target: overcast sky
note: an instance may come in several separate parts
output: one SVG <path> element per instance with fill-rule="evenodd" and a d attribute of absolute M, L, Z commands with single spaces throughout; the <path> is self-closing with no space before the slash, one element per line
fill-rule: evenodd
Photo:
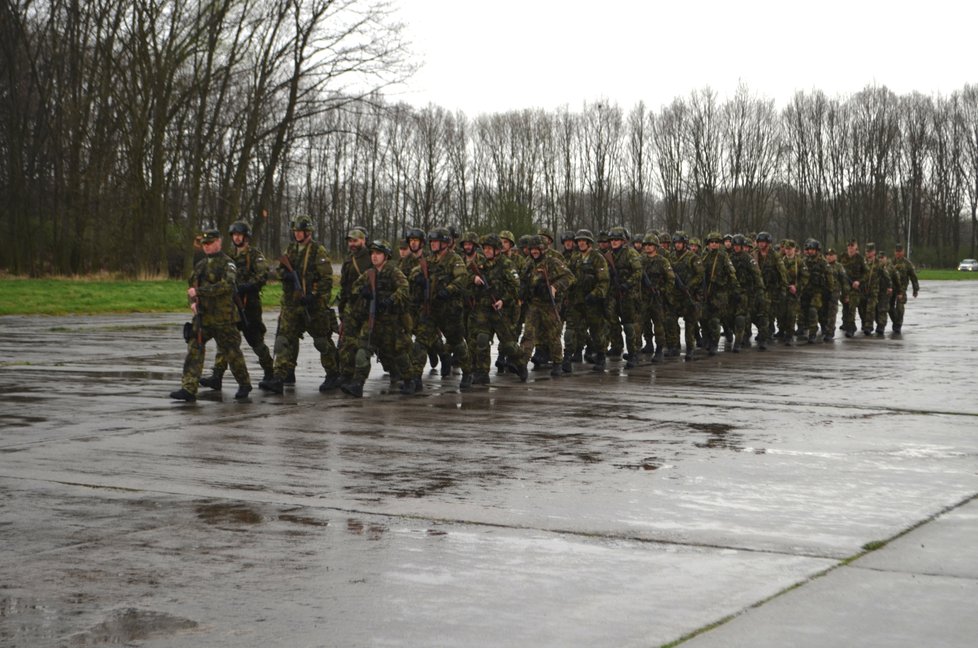
<path fill-rule="evenodd" d="M 724 99 L 743 81 L 755 95 L 774 99 L 780 108 L 799 90 L 821 89 L 832 96 L 852 93 L 876 82 L 901 95 L 915 90 L 931 95 L 951 93 L 969 83 L 978 83 L 978 9 L 968 0 L 932 0 L 920 2 L 860 0 L 811 2 L 760 0 L 641 2 L 606 0 L 594 2 L 560 2 L 549 0 L 491 0 L 487 1 L 397 0 L 398 14 L 422 68 L 407 85 L 390 91 L 391 97 L 419 106 L 430 102 L 471 115 L 531 107 L 579 109 L 584 101 L 615 100 L 627 110 L 641 99 L 653 109 L 709 84 Z"/>

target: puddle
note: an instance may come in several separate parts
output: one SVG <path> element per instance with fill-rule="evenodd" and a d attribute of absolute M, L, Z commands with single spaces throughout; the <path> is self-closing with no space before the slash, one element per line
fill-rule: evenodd
<path fill-rule="evenodd" d="M 69 639 L 69 646 L 96 646 L 108 644 L 127 644 L 131 642 L 157 638 L 197 627 L 198 623 L 192 620 L 163 613 L 132 608 L 113 611 L 109 618 L 86 631 L 73 635 Z"/>
<path fill-rule="evenodd" d="M 197 517 L 209 524 L 260 524 L 263 520 L 261 515 L 244 504 L 228 504 L 216 503 L 214 504 L 204 504 L 194 507 Z"/>

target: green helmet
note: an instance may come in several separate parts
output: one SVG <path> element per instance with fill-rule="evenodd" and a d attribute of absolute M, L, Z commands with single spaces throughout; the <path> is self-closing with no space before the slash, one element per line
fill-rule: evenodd
<path fill-rule="evenodd" d="M 547 228 L 540 227 L 537 232 L 538 236 L 549 238 L 549 242 L 553 242 L 554 238 L 553 231 Z"/>
<path fill-rule="evenodd" d="M 356 227 L 354 227 L 348 231 L 346 238 L 348 240 L 354 239 L 355 240 L 365 240 L 367 237 L 366 230 Z"/>
<path fill-rule="evenodd" d="M 393 253 L 390 243 L 386 240 L 374 239 L 367 246 L 370 251 L 379 251 L 384 253 L 387 257 L 391 257 Z"/>
<path fill-rule="evenodd" d="M 672 241 L 672 237 L 667 233 L 660 233 L 659 239 L 660 245 L 669 245 Z"/>
<path fill-rule="evenodd" d="M 220 230 L 215 229 L 209 229 L 203 230 L 198 238 L 201 243 L 211 243 L 221 238 Z"/>
<path fill-rule="evenodd" d="M 718 242 L 718 243 L 723 241 L 723 237 L 719 231 L 712 231 L 707 234 L 706 239 L 707 243 Z"/>
<path fill-rule="evenodd" d="M 575 233 L 574 238 L 575 241 L 584 240 L 588 242 L 592 245 L 595 243 L 593 235 L 591 231 L 586 229 L 580 229 Z"/>
<path fill-rule="evenodd" d="M 689 240 L 689 244 L 692 245 L 700 246 L 702 245 L 701 240 L 697 237 L 691 237 Z"/>
<path fill-rule="evenodd" d="M 573 241 L 575 238 L 575 232 L 567 230 L 562 232 L 560 236 L 560 243 L 564 243 L 567 241 Z"/>
<path fill-rule="evenodd" d="M 426 238 L 425 232 L 422 229 L 414 227 L 406 228 L 404 235 L 404 239 L 408 240 L 413 238 L 418 239 L 423 243 L 425 242 Z"/>
<path fill-rule="evenodd" d="M 531 235 L 521 235 L 518 241 L 518 247 L 523 248 L 528 247 L 530 239 L 531 239 Z"/>
<path fill-rule="evenodd" d="M 503 230 L 498 234 L 501 239 L 510 241 L 511 244 L 515 245 L 517 240 L 515 236 L 511 231 L 507 230 Z"/>
<path fill-rule="evenodd" d="M 293 220 L 291 224 L 291 229 L 294 231 L 307 231 L 311 232 L 313 229 L 313 223 L 311 218 L 307 215 L 300 215 Z"/>
<path fill-rule="evenodd" d="M 773 243 L 773 237 L 769 232 L 765 231 L 760 231 L 756 236 L 756 242 L 762 242 Z"/>
<path fill-rule="evenodd" d="M 543 249 L 546 247 L 546 243 L 541 235 L 533 235 L 529 237 L 527 246 L 532 249 L 534 248 Z"/>
<path fill-rule="evenodd" d="M 483 246 L 488 246 L 494 248 L 498 250 L 503 246 L 501 237 L 499 235 L 492 233 L 485 235 L 481 238 L 480 243 Z"/>
<path fill-rule="evenodd" d="M 447 244 L 451 242 L 452 238 L 448 228 L 440 227 L 434 229 L 429 232 L 427 237 L 429 242 L 436 241 Z"/>
<path fill-rule="evenodd" d="M 604 242 L 605 243 L 610 240 L 608 231 L 606 230 L 599 231 L 597 241 L 600 243 Z"/>
<path fill-rule="evenodd" d="M 620 226 L 616 226 L 611 228 L 608 233 L 609 240 L 628 240 L 628 233 L 625 228 Z"/>
<path fill-rule="evenodd" d="M 460 240 L 461 243 L 465 243 L 468 242 L 477 245 L 479 244 L 479 237 L 477 233 L 473 231 L 466 231 L 462 236 Z"/>
<path fill-rule="evenodd" d="M 741 234 L 737 234 L 732 237 L 732 244 L 735 246 L 740 246 L 742 247 L 747 245 L 747 238 Z"/>
<path fill-rule="evenodd" d="M 811 249 L 819 251 L 821 247 L 819 241 L 813 238 L 806 240 L 805 249 Z"/>
<path fill-rule="evenodd" d="M 672 237 L 672 243 L 680 242 L 688 244 L 689 238 L 685 231 L 679 230 L 674 233 Z"/>
<path fill-rule="evenodd" d="M 242 220 L 239 220 L 232 223 L 229 228 L 228 233 L 230 235 L 237 233 L 243 234 L 245 237 L 252 238 L 252 231 L 248 223 Z"/>
<path fill-rule="evenodd" d="M 659 246 L 659 237 L 653 232 L 648 232 L 644 237 L 642 241 L 643 245 L 651 244 L 652 245 Z"/>

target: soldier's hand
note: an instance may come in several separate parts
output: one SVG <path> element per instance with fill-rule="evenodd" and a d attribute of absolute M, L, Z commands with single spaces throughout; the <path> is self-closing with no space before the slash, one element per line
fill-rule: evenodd
<path fill-rule="evenodd" d="M 414 281 L 416 285 L 417 285 L 423 288 L 426 285 L 427 281 L 423 273 L 418 273 L 415 277 Z"/>
<path fill-rule="evenodd" d="M 373 292 L 369 284 L 365 284 L 360 288 L 359 292 L 360 296 L 366 299 L 373 299 Z"/>
<path fill-rule="evenodd" d="M 913 297 L 916 298 L 918 297 L 918 291 L 914 290 L 912 294 Z"/>
<path fill-rule="evenodd" d="M 860 281 L 856 280 L 852 282 L 852 288 L 855 289 L 859 289 L 860 285 Z"/>
<path fill-rule="evenodd" d="M 187 294 L 189 298 L 193 299 L 197 296 L 197 292 L 195 287 L 189 287 L 187 291 Z"/>
<path fill-rule="evenodd" d="M 788 286 L 788 290 L 792 296 L 797 294 L 797 289 L 795 285 L 790 285 Z"/>
<path fill-rule="evenodd" d="M 501 311 L 504 305 L 502 300 L 496 300 L 492 305 L 493 309 L 496 311 Z"/>
<path fill-rule="evenodd" d="M 485 283 L 480 275 L 475 275 L 473 280 L 476 286 L 485 286 Z"/>
<path fill-rule="evenodd" d="M 447 300 L 451 299 L 451 295 L 447 288 L 442 287 L 438 290 L 436 294 L 437 299 L 442 300 Z"/>
<path fill-rule="evenodd" d="M 892 288 L 888 288 L 886 292 L 887 296 L 892 295 L 893 292 Z"/>
<path fill-rule="evenodd" d="M 381 312 L 385 312 L 393 310 L 394 304 L 394 300 L 389 296 L 382 298 L 378 300 L 377 306 L 377 310 Z"/>
<path fill-rule="evenodd" d="M 302 296 L 299 300 L 300 304 L 307 307 L 316 304 L 318 296 L 310 293 Z"/>

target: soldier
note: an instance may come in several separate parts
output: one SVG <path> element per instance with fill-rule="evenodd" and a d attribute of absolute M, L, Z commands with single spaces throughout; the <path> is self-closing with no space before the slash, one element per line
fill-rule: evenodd
<path fill-rule="evenodd" d="M 320 355 L 320 361 L 325 373 L 325 379 L 320 388 L 321 392 L 339 380 L 339 367 L 336 347 L 331 337 L 337 327 L 335 315 L 330 305 L 333 278 L 331 261 L 324 246 L 312 238 L 312 219 L 308 216 L 299 216 L 291 224 L 293 240 L 280 260 L 278 270 L 283 290 L 278 326 L 275 341 L 275 358 L 272 378 L 259 382 L 259 388 L 281 395 L 287 377 L 294 371 L 299 351 L 299 339 L 307 331 Z"/>
<path fill-rule="evenodd" d="M 731 261 L 736 271 L 739 289 L 739 296 L 735 310 L 734 329 L 735 340 L 733 351 L 737 352 L 750 346 L 751 325 L 756 323 L 758 331 L 758 349 L 762 351 L 766 350 L 767 341 L 770 333 L 767 320 L 767 307 L 765 303 L 767 294 L 762 274 L 759 265 L 749 251 L 748 239 L 740 234 L 736 234 L 732 240 L 733 253 Z"/>
<path fill-rule="evenodd" d="M 912 284 L 912 297 L 917 298 L 919 291 L 919 281 L 913 264 L 906 256 L 903 246 L 898 244 L 895 248 L 894 253 L 895 258 L 892 264 L 897 272 L 897 280 L 895 284 L 890 306 L 890 318 L 892 322 L 892 330 L 895 335 L 901 334 L 907 296 L 908 284 Z"/>
<path fill-rule="evenodd" d="M 608 346 L 607 331 L 606 306 L 610 278 L 606 259 L 594 249 L 595 241 L 590 230 L 582 229 L 574 233 L 578 251 L 572 262 L 570 269 L 575 279 L 568 292 L 568 299 L 563 370 L 568 374 L 572 368 L 572 360 L 582 353 L 586 343 L 594 350 L 591 356 L 594 371 L 603 371 L 606 365 L 605 352 Z"/>
<path fill-rule="evenodd" d="M 366 245 L 367 234 L 365 228 L 355 226 L 347 232 L 346 240 L 347 246 L 347 255 L 341 266 L 340 275 L 340 285 L 337 304 L 340 319 L 338 343 L 338 360 L 339 374 L 333 379 L 322 384 L 319 390 L 323 392 L 331 391 L 351 382 L 355 372 L 355 365 L 359 342 L 356 333 L 361 330 L 363 323 L 359 318 L 363 311 L 358 302 L 360 297 L 353 289 L 353 285 L 365 271 L 371 267 L 370 252 Z"/>
<path fill-rule="evenodd" d="M 864 297 L 863 308 L 866 319 L 862 320 L 863 332 L 865 336 L 873 335 L 875 326 L 876 337 L 884 337 L 889 299 L 892 293 L 892 289 L 889 272 L 884 263 L 878 259 L 874 243 L 870 242 L 865 246 L 866 254 L 865 260 L 867 267 L 864 284 L 862 284 Z"/>
<path fill-rule="evenodd" d="M 694 255 L 700 256 L 702 246 L 700 238 L 696 237 L 691 237 L 689 240 L 689 249 Z"/>
<path fill-rule="evenodd" d="M 807 239 L 805 246 L 805 263 L 808 274 L 808 281 L 802 294 L 802 313 L 805 318 L 800 327 L 807 327 L 807 338 L 808 344 L 816 344 L 819 327 L 819 313 L 823 311 L 824 306 L 838 290 L 836 283 L 836 275 L 829 267 L 827 262 L 820 252 L 820 242 L 815 239 Z"/>
<path fill-rule="evenodd" d="M 575 254 L 577 250 L 575 238 L 575 232 L 571 231 L 563 231 L 560 236 L 560 240 L 562 248 L 561 253 L 565 263 L 570 268 L 571 259 Z"/>
<path fill-rule="evenodd" d="M 677 231 L 672 238 L 675 258 L 672 266 L 676 276 L 676 286 L 678 290 L 674 306 L 676 327 L 672 333 L 667 333 L 670 345 L 674 342 L 677 356 L 679 341 L 678 317 L 682 316 L 684 323 L 684 332 L 686 344 L 686 361 L 695 360 L 696 334 L 698 325 L 700 301 L 697 292 L 702 285 L 704 276 L 704 267 L 701 259 L 688 247 L 689 239 L 684 231 Z"/>
<path fill-rule="evenodd" d="M 709 356 L 716 354 L 721 333 L 721 325 L 732 302 L 739 293 L 740 288 L 737 279 L 736 271 L 722 245 L 722 235 L 715 231 L 707 235 L 707 249 L 701 261 L 704 269 L 703 288 L 703 313 L 702 318 L 706 348 Z"/>
<path fill-rule="evenodd" d="M 668 259 L 659 253 L 659 238 L 654 232 L 650 232 L 643 239 L 643 254 L 642 290 L 644 306 L 643 323 L 645 329 L 651 323 L 651 336 L 646 332 L 646 338 L 651 345 L 654 339 L 652 362 L 658 362 L 663 358 L 666 345 L 665 314 L 666 307 L 675 288 L 675 274 Z"/>
<path fill-rule="evenodd" d="M 498 235 L 490 234 L 481 238 L 483 255 L 469 262 L 469 269 L 472 279 L 470 288 L 473 304 L 470 316 L 468 345 L 472 352 L 473 384 L 490 384 L 489 370 L 491 345 L 494 335 L 499 339 L 498 352 L 525 383 L 528 376 L 525 359 L 516 343 L 517 339 L 514 324 L 517 320 L 518 296 L 520 287 L 519 278 L 511 260 L 502 253 L 503 242 Z"/>
<path fill-rule="evenodd" d="M 471 360 L 463 329 L 463 297 L 468 286 L 469 276 L 462 258 L 451 249 L 451 236 L 448 228 L 435 228 L 427 236 L 430 253 L 426 257 L 426 262 L 416 269 L 410 280 L 414 286 L 415 298 L 422 304 L 422 316 L 417 326 L 415 358 L 434 349 L 440 341 L 440 333 L 445 336 L 445 352 L 441 357 L 441 377 L 450 377 L 453 361 L 448 353 L 452 353 L 462 370 L 462 376 L 459 386 L 462 391 L 472 386 Z"/>
<path fill-rule="evenodd" d="M 561 335 L 563 325 L 558 308 L 558 295 L 569 289 L 573 281 L 572 273 L 561 260 L 546 253 L 546 244 L 540 235 L 531 236 L 529 243 L 530 262 L 524 271 L 521 282 L 524 292 L 524 300 L 527 305 L 526 320 L 520 347 L 527 357 L 538 344 L 547 348 L 554 357 L 563 358 Z M 550 372 L 552 377 L 559 377 L 563 371 L 561 363 L 554 362 Z"/>
<path fill-rule="evenodd" d="M 795 328 L 800 312 L 800 298 L 808 283 L 807 267 L 797 253 L 797 245 L 794 240 L 786 239 L 782 246 L 782 251 L 787 278 L 787 289 L 781 312 L 778 317 L 779 323 L 779 334 L 783 339 L 785 346 L 792 346 L 794 342 Z"/>
<path fill-rule="evenodd" d="M 421 371 L 411 360 L 411 340 L 403 318 L 410 300 L 408 281 L 396 264 L 390 261 L 392 251 L 388 242 L 384 240 L 374 240 L 367 247 L 370 254 L 371 267 L 363 272 L 353 283 L 352 290 L 361 298 L 349 304 L 352 310 L 361 310 L 350 321 L 362 322 L 361 329 L 347 333 L 358 341 L 354 372 L 351 380 L 340 386 L 343 392 L 355 397 L 362 397 L 364 384 L 371 367 L 370 358 L 375 353 L 385 362 L 390 365 L 401 379 L 399 386 L 400 393 L 408 395 L 422 390 Z"/>
<path fill-rule="evenodd" d="M 855 238 L 848 241 L 846 253 L 840 260 L 850 282 L 849 301 L 843 304 L 842 329 L 847 338 L 854 337 L 856 330 L 855 316 L 858 311 L 865 331 L 866 326 L 865 299 L 866 290 L 863 284 L 868 268 L 863 256 L 859 252 L 859 245 Z"/>
<path fill-rule="evenodd" d="M 266 329 L 262 317 L 261 291 L 268 278 L 268 266 L 262 251 L 250 245 L 252 234 L 251 228 L 246 222 L 239 220 L 230 225 L 229 233 L 233 246 L 230 256 L 237 269 L 237 290 L 235 302 L 242 314 L 239 325 L 247 342 L 257 355 L 260 365 L 264 372 L 263 380 L 271 378 L 273 373 L 273 361 L 271 353 L 264 340 Z M 218 391 L 222 388 L 223 377 L 228 365 L 227 360 L 218 349 L 211 375 L 200 379 L 199 385 Z"/>
<path fill-rule="evenodd" d="M 642 309 L 639 303 L 641 295 L 642 265 L 641 258 L 635 250 L 627 244 L 627 231 L 621 226 L 611 228 L 609 235 L 611 249 L 604 256 L 609 265 L 610 281 L 608 311 L 612 330 L 611 342 L 613 346 L 616 341 L 615 331 L 623 330 L 628 353 L 623 356 L 626 361 L 625 369 L 636 367 L 641 353 Z"/>
<path fill-rule="evenodd" d="M 170 398 L 191 402 L 195 401 L 205 356 L 205 345 L 208 340 L 215 339 L 219 354 L 225 358 L 239 386 L 234 399 L 246 399 L 252 388 L 246 364 L 240 348 L 241 335 L 236 326 L 240 316 L 233 299 L 236 291 L 236 267 L 231 258 L 222 252 L 220 231 L 207 229 L 200 237 L 200 242 L 206 256 L 195 265 L 194 271 L 190 278 L 187 293 L 194 316 L 190 331 L 184 331 L 187 339 L 187 349 L 180 389 L 170 393 Z"/>
<path fill-rule="evenodd" d="M 836 288 L 829 297 L 824 306 L 820 318 L 823 334 L 823 341 L 828 342 L 834 339 L 836 327 L 839 302 L 848 305 L 850 289 L 850 283 L 844 267 L 838 260 L 836 249 L 830 248 L 826 251 L 825 258 L 830 270 L 835 274 L 835 280 Z"/>
<path fill-rule="evenodd" d="M 758 233 L 756 238 L 757 246 L 755 258 L 761 271 L 765 289 L 765 298 L 760 305 L 764 308 L 764 312 L 768 327 L 766 339 L 769 343 L 773 339 L 775 321 L 782 311 L 788 284 L 787 275 L 782 256 L 779 252 L 775 252 L 772 247 L 773 237 L 769 232 L 763 231 Z"/>

